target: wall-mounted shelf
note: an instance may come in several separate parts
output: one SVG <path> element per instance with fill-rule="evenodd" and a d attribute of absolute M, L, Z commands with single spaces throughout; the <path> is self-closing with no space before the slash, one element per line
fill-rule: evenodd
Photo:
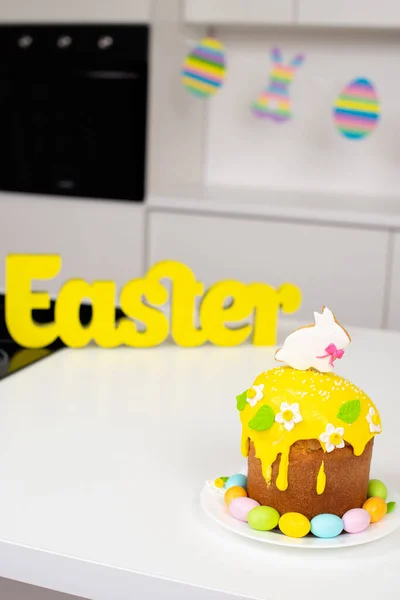
<path fill-rule="evenodd" d="M 245 25 L 260 24 L 292 24 L 294 21 L 294 0 L 185 0 L 184 17 L 186 23 L 193 24 L 241 24 Z"/>
<path fill-rule="evenodd" d="M 290 189 L 260 189 L 248 187 L 205 185 L 182 185 L 167 189 L 160 193 L 152 193 L 145 204 L 149 210 L 158 209 L 210 215 L 215 214 L 243 217 L 264 218 L 275 220 L 355 227 L 400 232 L 400 196 L 384 194 L 380 196 L 347 194 Z"/>

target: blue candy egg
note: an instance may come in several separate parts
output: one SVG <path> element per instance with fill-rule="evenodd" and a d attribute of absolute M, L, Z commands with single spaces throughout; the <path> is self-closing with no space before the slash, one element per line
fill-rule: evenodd
<path fill-rule="evenodd" d="M 339 535 L 343 530 L 343 522 L 341 518 L 333 514 L 321 514 L 314 517 L 311 521 L 311 532 L 316 536 L 320 538 L 333 538 Z"/>
<path fill-rule="evenodd" d="M 225 484 L 225 488 L 226 490 L 234 486 L 239 486 L 245 489 L 247 489 L 247 477 L 243 474 L 239 473 L 239 474 L 232 475 L 226 482 Z"/>

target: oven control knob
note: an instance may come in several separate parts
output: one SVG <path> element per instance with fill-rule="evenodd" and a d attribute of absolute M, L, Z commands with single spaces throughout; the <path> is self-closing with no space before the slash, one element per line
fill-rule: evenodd
<path fill-rule="evenodd" d="M 70 36 L 66 35 L 62 36 L 60 36 L 57 40 L 57 46 L 60 48 L 68 48 L 72 43 L 72 39 Z"/>
<path fill-rule="evenodd" d="M 112 37 L 110 36 L 103 36 L 99 38 L 97 44 L 100 49 L 104 50 L 112 46 L 114 41 Z"/>
<path fill-rule="evenodd" d="M 17 43 L 20 48 L 25 49 L 30 47 L 33 41 L 33 39 L 32 37 L 28 35 L 24 35 L 19 38 Z"/>

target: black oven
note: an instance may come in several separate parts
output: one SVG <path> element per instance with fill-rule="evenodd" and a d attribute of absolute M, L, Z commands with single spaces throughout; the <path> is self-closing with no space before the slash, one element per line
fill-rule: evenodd
<path fill-rule="evenodd" d="M 25 25 L 0 26 L 0 189 L 20 192 L 140 201 L 144 199 L 145 187 L 147 102 L 148 59 L 148 27 L 144 25 Z"/>

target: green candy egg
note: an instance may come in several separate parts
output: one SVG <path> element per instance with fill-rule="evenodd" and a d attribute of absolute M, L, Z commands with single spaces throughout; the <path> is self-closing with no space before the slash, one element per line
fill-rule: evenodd
<path fill-rule="evenodd" d="M 392 512 L 396 509 L 396 502 L 392 501 L 392 502 L 387 503 L 387 514 L 391 513 Z"/>
<path fill-rule="evenodd" d="M 280 516 L 277 510 L 271 507 L 263 506 L 259 506 L 252 509 L 248 514 L 248 523 L 250 526 L 252 528 L 259 531 L 268 531 L 274 529 L 278 524 Z"/>
<path fill-rule="evenodd" d="M 368 498 L 374 497 L 378 497 L 384 500 L 386 500 L 387 496 L 387 488 L 385 484 L 381 481 L 377 479 L 372 479 L 369 481 L 367 494 Z"/>

